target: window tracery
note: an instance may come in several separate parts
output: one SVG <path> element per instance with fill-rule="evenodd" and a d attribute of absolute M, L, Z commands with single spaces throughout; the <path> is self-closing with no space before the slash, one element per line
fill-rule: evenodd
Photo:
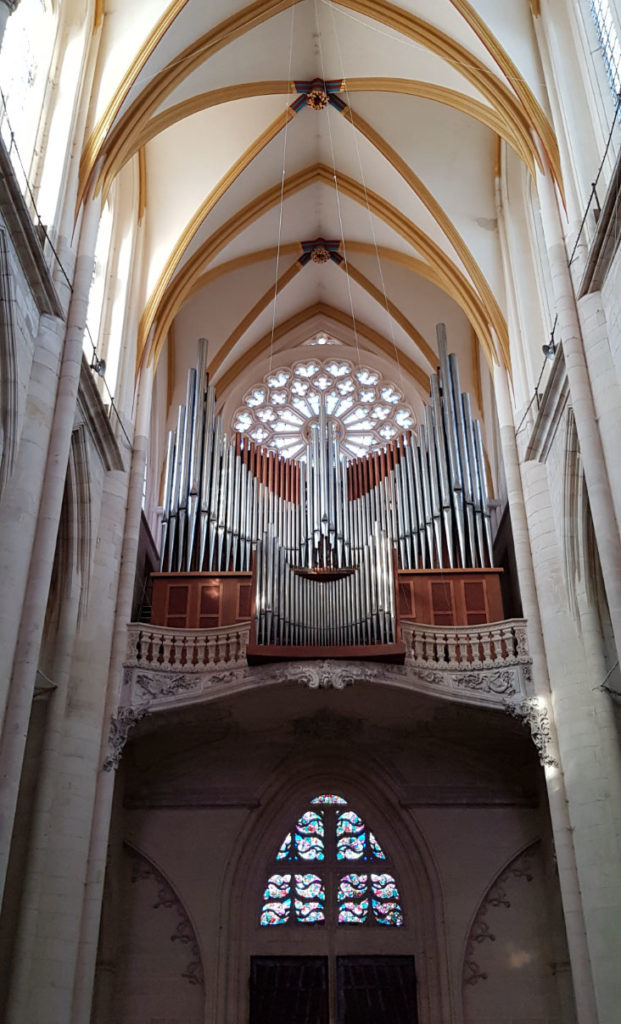
<path fill-rule="evenodd" d="M 595 22 L 605 64 L 613 93 L 618 96 L 621 91 L 621 48 L 613 14 L 609 0 L 591 0 L 591 11 Z"/>
<path fill-rule="evenodd" d="M 257 443 L 277 451 L 284 457 L 304 459 L 311 434 L 311 425 L 319 420 L 323 409 L 328 423 L 334 423 L 340 446 L 346 456 L 358 457 L 385 445 L 414 426 L 415 418 L 401 391 L 392 383 L 384 379 L 379 371 L 363 367 L 354 368 L 347 359 L 304 359 L 290 367 L 281 367 L 266 376 L 263 382 L 249 390 L 233 418 L 234 429 L 248 436 Z"/>
<path fill-rule="evenodd" d="M 264 892 L 260 923 L 262 927 L 278 926 L 292 922 L 299 924 L 322 924 L 333 918 L 340 925 L 376 924 L 399 928 L 404 922 L 398 887 L 394 877 L 385 870 L 387 859 L 382 847 L 357 813 L 349 808 L 345 799 L 337 794 L 320 794 L 310 801 L 312 809 L 301 814 L 294 829 L 286 835 L 276 855 L 276 862 L 315 862 L 315 873 L 274 873 L 269 876 Z M 342 875 L 339 868 L 352 861 L 368 863 L 368 870 L 363 873 L 352 872 Z"/>

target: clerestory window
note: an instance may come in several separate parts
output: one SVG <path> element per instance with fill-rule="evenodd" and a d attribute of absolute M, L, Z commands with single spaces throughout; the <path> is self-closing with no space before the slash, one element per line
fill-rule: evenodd
<path fill-rule="evenodd" d="M 54 40 L 56 19 L 49 0 L 22 0 L 8 19 L 2 43 L 0 66 L 0 87 L 2 94 L 2 108 L 0 112 L 0 124 L 5 144 L 10 153 L 20 184 L 25 188 L 30 169 L 41 112 Z"/>
<path fill-rule="evenodd" d="M 595 22 L 605 64 L 613 93 L 618 96 L 621 91 L 621 47 L 618 36 L 615 21 L 609 0 L 591 0 L 591 11 Z"/>
<path fill-rule="evenodd" d="M 285 836 L 275 856 L 274 872 L 270 874 L 264 891 L 260 922 L 263 927 L 294 925 L 336 925 L 402 927 L 404 920 L 399 891 L 389 859 L 374 834 L 341 795 L 323 793 L 311 800 L 309 808 L 302 813 L 292 830 Z"/>

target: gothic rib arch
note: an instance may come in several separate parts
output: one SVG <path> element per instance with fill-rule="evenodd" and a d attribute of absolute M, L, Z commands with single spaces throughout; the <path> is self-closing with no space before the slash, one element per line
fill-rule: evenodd
<path fill-rule="evenodd" d="M 297 313 L 276 325 L 274 331 L 268 331 L 237 359 L 220 377 L 216 376 L 215 381 L 221 395 L 225 395 L 227 389 L 231 384 L 248 365 L 259 359 L 272 343 L 279 341 L 297 327 L 316 316 L 324 317 L 326 321 L 355 330 L 380 352 L 391 358 L 395 358 L 395 346 L 376 330 L 357 317 L 353 319 L 351 314 L 323 302 L 318 302 L 301 310 Z M 399 348 L 397 354 L 400 367 L 415 381 L 420 395 L 426 397 L 429 387 L 429 375 Z"/>
<path fill-rule="evenodd" d="M 275 302 L 286 286 L 294 280 L 303 269 L 296 259 L 284 272 L 275 284 L 270 286 L 237 324 L 212 359 L 209 365 L 210 378 L 216 375 L 220 367 L 234 349 L 236 345 L 270 303 Z M 344 261 L 339 266 L 354 281 L 377 303 L 384 309 L 409 337 L 420 354 L 433 370 L 436 359 L 435 354 L 422 335 L 395 304 L 390 300 L 363 274 L 354 267 L 350 260 Z M 426 387 L 428 382 L 428 374 L 416 360 L 409 360 L 417 370 L 413 374 L 422 387 Z"/>
<path fill-rule="evenodd" d="M 524 130 L 520 135 L 494 108 L 458 91 L 423 80 L 385 78 L 352 78 L 343 80 L 342 90 L 343 94 L 371 92 L 390 93 L 418 97 L 449 106 L 471 117 L 492 130 L 508 143 L 528 168 L 534 178 L 536 171 L 535 151 L 529 134 Z M 115 148 L 105 162 L 98 180 L 104 192 L 127 161 L 159 134 L 187 117 L 221 104 L 252 97 L 296 93 L 294 83 L 282 80 L 268 80 L 259 82 L 239 83 L 195 95 L 152 116 L 135 136 L 128 139 L 123 147 Z"/>
<path fill-rule="evenodd" d="M 466 312 L 482 343 L 490 364 L 497 360 L 494 330 L 502 340 L 506 335 L 506 325 L 501 314 L 488 308 L 472 284 L 447 255 L 430 237 L 385 199 L 353 179 L 321 164 L 315 164 L 293 175 L 281 185 L 272 186 L 227 221 L 190 256 L 175 276 L 172 260 L 163 273 L 144 311 L 139 327 L 138 352 L 139 366 L 145 358 L 157 361 L 171 323 L 193 289 L 194 284 L 206 266 L 233 238 L 276 204 L 315 182 L 337 187 L 340 193 L 368 208 L 426 258 L 445 290 L 455 298 Z M 175 249 L 177 264 L 183 251 L 179 245 Z"/>
<path fill-rule="evenodd" d="M 343 241 L 343 251 L 347 253 L 347 262 L 350 269 L 359 274 L 352 260 L 352 254 L 366 255 L 405 267 L 440 289 L 461 307 L 458 294 L 449 288 L 435 269 L 423 261 L 405 252 L 385 245 L 359 241 L 348 238 Z M 297 256 L 301 255 L 301 246 L 297 243 L 287 243 L 279 247 L 273 246 L 247 253 L 216 265 L 207 270 L 196 279 L 186 300 L 196 295 L 214 281 L 238 270 L 262 261 L 273 260 L 280 251 L 280 257 Z M 437 354 L 428 346 L 427 357 L 431 358 L 434 366 Z M 476 338 L 475 327 L 471 324 L 474 337 Z"/>
<path fill-rule="evenodd" d="M 97 188 L 92 174 L 101 157 L 101 172 L 106 176 L 108 165 L 116 160 L 114 154 L 124 149 L 131 149 L 131 140 L 140 136 L 151 116 L 170 93 L 193 71 L 226 45 L 265 21 L 300 2 L 300 0 L 258 0 L 217 25 L 187 47 L 154 76 L 122 115 L 118 116 L 139 74 L 188 0 L 174 0 L 136 55 L 99 122 L 89 137 L 81 158 L 78 207 L 90 188 Z M 384 0 L 332 0 L 336 5 L 351 9 L 394 30 L 426 48 L 450 64 L 484 96 L 487 101 L 531 154 L 532 164 L 542 167 L 534 136 L 538 137 L 557 182 L 561 182 L 559 154 L 553 130 L 529 87 L 499 42 L 465 0 L 452 0 L 456 9 L 492 55 L 502 78 L 491 71 L 469 49 L 421 18 Z"/>

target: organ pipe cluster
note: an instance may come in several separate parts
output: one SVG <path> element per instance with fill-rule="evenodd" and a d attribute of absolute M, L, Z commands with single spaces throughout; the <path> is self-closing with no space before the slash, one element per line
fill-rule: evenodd
<path fill-rule="evenodd" d="M 327 415 L 324 403 L 310 428 L 305 461 L 282 458 L 239 434 L 227 435 L 215 410 L 215 390 L 206 380 L 206 341 L 200 340 L 198 367 L 189 371 L 185 405 L 179 406 L 177 428 L 168 435 L 161 545 L 162 571 L 249 571 L 254 564 L 258 642 L 327 645 L 346 643 L 390 643 L 394 633 L 394 558 L 401 569 L 475 568 L 493 565 L 490 514 L 481 427 L 472 414 L 469 394 L 461 392 L 456 355 L 448 354 L 444 325 L 438 325 L 439 373 L 431 375 L 430 400 L 425 409 L 424 423 L 381 449 L 358 459 L 347 459 L 340 450 L 338 424 Z M 319 570 L 348 570 L 341 579 L 312 578 Z M 309 570 L 306 577 L 295 570 Z"/>

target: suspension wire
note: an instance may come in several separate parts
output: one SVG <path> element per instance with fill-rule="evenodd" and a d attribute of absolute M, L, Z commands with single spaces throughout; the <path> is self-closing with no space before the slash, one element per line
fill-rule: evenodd
<path fill-rule="evenodd" d="M 357 356 L 358 368 L 361 369 L 360 345 L 354 306 L 346 244 L 341 205 L 341 200 L 336 169 L 336 161 L 334 141 L 330 116 L 330 112 L 326 109 L 332 164 L 333 177 L 336 199 L 340 234 L 342 243 L 345 268 L 346 285 Z M 322 73 L 322 77 L 325 83 L 325 68 L 318 15 L 317 0 L 314 0 L 315 21 Z"/>
<path fill-rule="evenodd" d="M 284 200 L 284 193 L 286 170 L 286 161 L 288 130 L 290 119 L 289 117 L 284 126 L 283 157 L 281 179 L 277 249 L 275 268 L 274 295 L 272 303 L 272 317 L 268 367 L 268 374 L 272 374 L 273 351 L 276 320 L 279 273 L 282 232 Z M 291 82 L 295 13 L 295 3 L 291 9 L 291 20 L 289 46 L 288 82 Z"/>
<path fill-rule="evenodd" d="M 344 92 L 347 98 L 349 117 L 344 116 L 349 122 L 353 132 L 356 155 L 363 189 L 370 231 L 374 247 L 379 277 L 381 286 L 392 345 L 398 369 L 399 377 L 404 398 L 406 390 L 404 384 L 404 378 L 396 340 L 393 317 L 389 308 L 389 303 L 372 212 L 370 208 L 366 178 L 364 172 L 359 143 L 359 132 L 353 120 L 353 113 L 349 91 L 345 85 Z M 336 26 L 334 6 L 330 5 L 333 30 L 338 53 L 341 72 L 341 80 L 346 82 L 344 63 L 340 41 Z"/>

